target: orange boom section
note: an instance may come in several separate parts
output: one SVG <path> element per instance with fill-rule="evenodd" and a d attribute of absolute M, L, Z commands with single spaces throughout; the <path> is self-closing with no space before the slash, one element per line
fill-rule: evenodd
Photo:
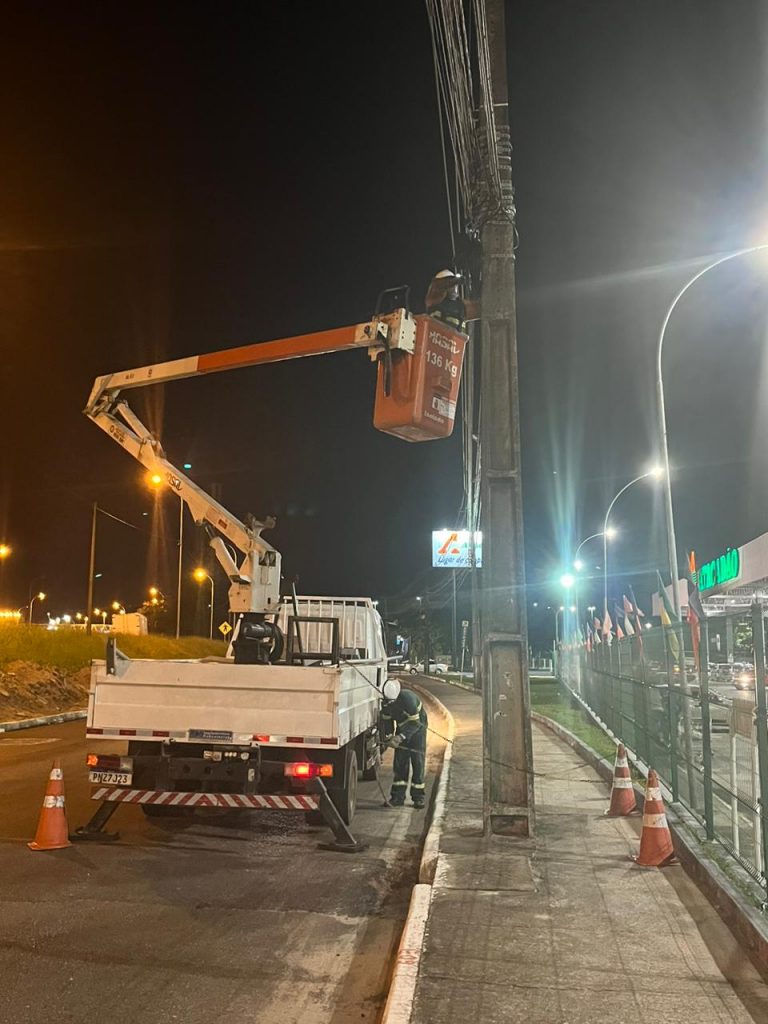
<path fill-rule="evenodd" d="M 389 394 L 385 394 L 386 362 L 379 360 L 373 426 L 382 431 L 412 442 L 416 442 L 449 437 L 453 431 L 465 348 L 467 340 L 466 336 L 450 329 L 440 321 L 427 316 L 417 316 L 415 347 L 413 355 L 400 351 L 393 351 Z"/>

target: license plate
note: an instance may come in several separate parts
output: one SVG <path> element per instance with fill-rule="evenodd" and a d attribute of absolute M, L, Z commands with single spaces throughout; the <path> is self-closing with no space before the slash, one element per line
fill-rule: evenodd
<path fill-rule="evenodd" d="M 100 784 L 132 785 L 132 773 L 95 770 L 89 771 L 89 782 Z"/>

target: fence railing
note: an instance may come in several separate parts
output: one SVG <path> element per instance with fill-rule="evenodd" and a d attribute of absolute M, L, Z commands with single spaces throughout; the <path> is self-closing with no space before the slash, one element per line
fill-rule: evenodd
<path fill-rule="evenodd" d="M 766 712 L 765 609 L 754 604 L 750 613 L 702 621 L 697 644 L 688 624 L 642 630 L 641 634 L 591 648 L 562 648 L 557 652 L 556 675 L 641 762 L 655 769 L 671 792 L 704 826 L 708 839 L 717 839 L 757 881 L 766 886 L 768 843 L 768 814 L 763 814 L 761 794 L 768 794 L 768 719 Z M 723 649 L 721 639 L 725 634 L 731 642 Z"/>

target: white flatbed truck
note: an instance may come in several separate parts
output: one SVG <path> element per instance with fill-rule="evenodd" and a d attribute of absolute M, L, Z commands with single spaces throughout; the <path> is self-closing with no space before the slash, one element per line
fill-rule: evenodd
<path fill-rule="evenodd" d="M 400 684 L 387 678 L 387 659 L 381 619 L 370 598 L 280 597 L 280 555 L 261 535 L 274 521 L 239 520 L 168 460 L 160 443 L 120 396 L 126 390 L 213 372 L 349 348 L 412 352 L 415 327 L 408 310 L 400 309 L 381 318 L 347 328 L 162 363 L 97 378 L 84 413 L 184 501 L 196 522 L 206 530 L 211 548 L 229 580 L 229 606 L 236 623 L 227 657 L 196 660 L 146 660 L 125 658 L 113 637 L 108 641 L 106 660 L 93 663 L 86 732 L 95 749 L 87 758 L 93 798 L 101 804 L 89 823 L 75 833 L 80 838 L 104 837 L 103 828 L 120 803 L 138 803 L 148 815 L 184 813 L 196 808 L 304 810 L 317 824 L 323 819 L 335 832 L 337 849 L 360 849 L 348 828 L 355 811 L 358 777 L 375 778 L 379 756 L 379 715 L 383 696 L 396 697 Z M 128 742 L 128 754 L 103 753 L 103 747 L 118 740 Z"/>

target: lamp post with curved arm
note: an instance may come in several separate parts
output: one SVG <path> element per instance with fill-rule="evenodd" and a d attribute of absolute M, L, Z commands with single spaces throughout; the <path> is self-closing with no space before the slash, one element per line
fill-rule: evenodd
<path fill-rule="evenodd" d="M 584 566 L 578 556 L 583 547 L 590 541 L 604 535 L 603 531 L 599 531 L 587 537 L 580 542 L 576 550 L 573 561 L 573 567 L 577 574 Z M 574 591 L 574 602 L 576 609 L 577 625 L 580 617 L 579 606 L 579 598 L 578 575 L 575 580 Z M 610 539 L 615 535 L 616 531 L 613 527 L 609 527 L 606 535 L 606 539 Z"/>
<path fill-rule="evenodd" d="M 649 470 L 631 480 L 619 490 L 610 503 L 605 515 L 602 534 L 603 538 L 603 557 L 604 591 L 603 624 L 608 610 L 607 604 L 608 598 L 607 592 L 608 584 L 608 550 L 607 545 L 610 514 L 617 501 L 630 487 L 639 482 L 650 477 L 658 478 L 663 472 L 662 467 L 654 466 Z"/>
<path fill-rule="evenodd" d="M 193 575 L 195 580 L 200 583 L 207 579 L 210 584 L 210 604 L 209 627 L 209 639 L 213 638 L 214 603 L 215 597 L 215 586 L 213 578 L 202 568 L 195 568 Z"/>
<path fill-rule="evenodd" d="M 669 307 L 663 321 L 659 335 L 657 353 L 656 380 L 658 401 L 657 406 L 659 431 L 665 480 L 665 516 L 667 536 L 668 566 L 671 578 L 673 605 L 677 617 L 681 616 L 677 584 L 678 572 L 677 553 L 674 526 L 665 404 L 662 370 L 662 356 L 665 333 L 671 317 L 679 301 L 692 285 L 708 272 L 722 264 L 738 257 L 761 251 L 768 250 L 768 243 L 736 250 L 712 261 L 692 276 L 678 292 Z"/>

